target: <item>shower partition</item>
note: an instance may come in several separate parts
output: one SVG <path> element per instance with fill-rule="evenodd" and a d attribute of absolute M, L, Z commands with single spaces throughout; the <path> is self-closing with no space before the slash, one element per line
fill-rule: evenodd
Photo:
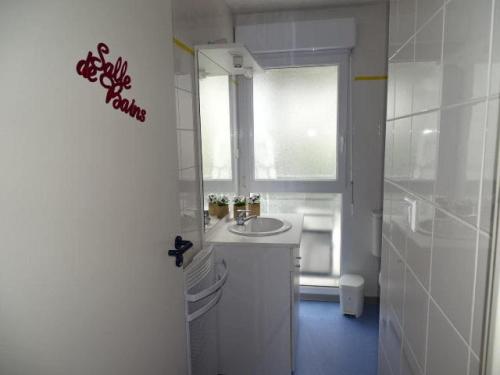
<path fill-rule="evenodd" d="M 300 282 L 301 286 L 322 287 L 337 287 L 340 276 L 341 224 L 342 200 L 342 194 L 318 193 L 263 193 L 262 212 L 266 214 L 283 213 L 300 213 L 304 215 L 304 221 L 300 253 L 301 259 Z"/>

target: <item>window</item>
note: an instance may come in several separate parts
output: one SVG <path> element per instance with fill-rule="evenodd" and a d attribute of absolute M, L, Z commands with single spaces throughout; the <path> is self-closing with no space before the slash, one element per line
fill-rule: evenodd
<path fill-rule="evenodd" d="M 262 212 L 267 214 L 300 212 L 305 215 L 300 252 L 302 258 L 301 285 L 311 287 L 337 287 L 340 273 L 340 265 L 342 221 L 346 199 L 346 130 L 348 107 L 348 55 L 332 51 L 296 52 L 290 53 L 261 54 L 258 58 L 265 71 L 254 75 L 252 80 L 238 78 L 238 153 L 239 193 L 257 192 L 262 194 Z"/>
<path fill-rule="evenodd" d="M 328 66 L 285 68 L 268 70 L 263 74 L 254 75 L 253 90 L 255 180 L 335 180 L 337 176 L 338 66 Z"/>

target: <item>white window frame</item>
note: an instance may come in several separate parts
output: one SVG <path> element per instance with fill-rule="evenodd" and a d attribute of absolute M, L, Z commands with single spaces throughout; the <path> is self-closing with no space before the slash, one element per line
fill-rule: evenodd
<path fill-rule="evenodd" d="M 238 148 L 235 155 L 237 155 L 239 176 L 238 183 L 238 190 L 240 194 L 247 194 L 251 192 L 292 192 L 315 193 L 345 193 L 348 181 L 347 168 L 347 145 L 349 85 L 349 50 L 323 50 L 321 51 L 302 51 L 270 53 L 257 55 L 256 58 L 264 69 L 300 67 L 327 66 L 338 65 L 338 100 L 337 139 L 337 170 L 336 179 L 297 179 L 257 180 L 255 176 L 254 155 L 254 141 L 253 136 L 254 132 L 253 109 L 253 80 L 242 77 L 238 78 L 237 102 L 238 112 Z"/>

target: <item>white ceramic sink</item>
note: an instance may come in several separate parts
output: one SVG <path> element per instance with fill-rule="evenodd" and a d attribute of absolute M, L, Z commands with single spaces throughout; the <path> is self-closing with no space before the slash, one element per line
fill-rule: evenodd
<path fill-rule="evenodd" d="M 244 225 L 235 224 L 228 227 L 228 230 L 233 233 L 244 236 L 268 236 L 277 234 L 285 232 L 291 228 L 291 224 L 283 220 L 275 218 L 267 217 L 257 217 L 248 220 Z"/>

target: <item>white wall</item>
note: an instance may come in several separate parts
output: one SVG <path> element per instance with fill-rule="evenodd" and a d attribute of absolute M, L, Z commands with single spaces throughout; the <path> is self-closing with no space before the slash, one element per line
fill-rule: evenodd
<path fill-rule="evenodd" d="M 195 84 L 194 79 L 195 70 L 193 53 L 176 45 L 174 49 L 175 67 L 175 89 L 177 108 L 177 126 L 179 157 L 179 181 L 180 193 L 179 197 L 182 217 L 182 235 L 195 243 L 194 251 L 189 252 L 187 259 L 191 258 L 201 247 L 202 232 L 200 178 L 198 147 L 199 128 L 196 112 L 198 110 L 195 102 L 194 93 Z M 174 37 L 191 48 L 195 45 L 221 40 L 232 42 L 233 38 L 233 19 L 228 7 L 223 0 L 198 1 L 194 0 L 173 0 L 173 11 Z"/>
<path fill-rule="evenodd" d="M 385 95 L 386 81 L 354 81 L 355 76 L 382 76 L 386 74 L 387 5 L 381 3 L 368 5 L 344 7 L 305 11 L 292 11 L 237 15 L 236 24 L 247 24 L 271 21 L 307 20 L 337 18 L 355 18 L 357 26 L 357 37 L 356 46 L 352 53 L 352 69 L 351 73 L 352 87 L 353 167 L 354 193 L 355 204 L 353 216 L 350 206 L 345 207 L 343 240 L 342 247 L 342 272 L 362 274 L 365 279 L 365 295 L 370 296 L 378 296 L 378 278 L 379 260 L 371 255 L 371 211 L 382 206 L 383 131 L 385 116 Z"/>
<path fill-rule="evenodd" d="M 495 157 L 497 139 L 500 83 L 498 74 L 500 23 L 499 3 L 491 0 L 416 1 L 391 1 L 390 20 L 389 80 L 387 115 L 384 203 L 384 215 L 380 336 L 380 375 L 405 373 L 422 374 L 479 374 L 487 263 L 490 247 Z M 411 231 L 408 225 L 405 197 L 417 200 L 417 232 Z"/>
<path fill-rule="evenodd" d="M 3 0 L 0 5 L 0 106 L 1 110 L 0 135 L 0 373 L 4 375 L 33 375 L 186 374 L 182 273 L 166 253 L 179 229 L 173 78 L 172 33 L 170 0 L 152 0 L 139 3 L 130 0 L 88 1 L 35 1 Z M 124 93 L 149 111 L 144 125 L 105 104 L 105 90 L 97 83 L 90 83 L 77 74 L 75 65 L 102 41 L 109 45 L 114 60 L 121 55 L 129 62 L 128 71 L 132 78 L 132 88 Z"/>
<path fill-rule="evenodd" d="M 174 36 L 191 45 L 200 45 L 218 41 L 222 42 L 224 40 L 230 44 L 233 40 L 233 17 L 231 12 L 224 0 L 206 0 L 202 1 L 196 0 L 173 0 L 174 26 Z"/>

